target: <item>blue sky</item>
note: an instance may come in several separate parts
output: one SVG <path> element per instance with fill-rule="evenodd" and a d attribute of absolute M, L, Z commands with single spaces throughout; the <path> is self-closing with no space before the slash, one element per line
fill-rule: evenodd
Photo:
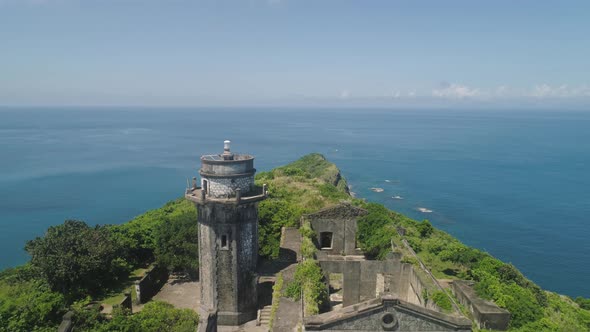
<path fill-rule="evenodd" d="M 146 0 L 0 0 L 0 105 L 157 105 L 189 106 L 278 105 L 383 105 L 387 106 L 424 105 L 566 105 L 574 107 L 590 107 L 590 1 L 374 1 L 218 0 L 212 1 Z"/>

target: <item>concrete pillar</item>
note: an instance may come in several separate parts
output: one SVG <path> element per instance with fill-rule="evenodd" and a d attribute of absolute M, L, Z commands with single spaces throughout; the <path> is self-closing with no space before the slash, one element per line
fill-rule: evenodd
<path fill-rule="evenodd" d="M 359 303 L 360 301 L 360 261 L 344 261 L 343 276 L 343 307 Z"/>

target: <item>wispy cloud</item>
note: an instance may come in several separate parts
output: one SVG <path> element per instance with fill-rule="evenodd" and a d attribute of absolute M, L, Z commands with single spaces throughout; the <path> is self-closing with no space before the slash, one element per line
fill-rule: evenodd
<path fill-rule="evenodd" d="M 527 99 L 572 98 L 586 98 L 590 97 L 590 86 L 586 85 L 575 86 L 561 85 L 537 84 L 530 88 L 516 88 L 505 85 L 501 85 L 494 88 L 477 88 L 458 83 L 442 83 L 440 87 L 432 90 L 431 97 L 455 100 L 470 99 L 500 100 L 511 99 Z"/>
<path fill-rule="evenodd" d="M 434 97 L 454 99 L 461 99 L 480 96 L 481 94 L 480 90 L 476 88 L 472 88 L 465 85 L 454 83 L 442 83 L 440 88 L 432 90 L 432 96 Z"/>
<path fill-rule="evenodd" d="M 553 86 L 546 84 L 540 84 L 542 85 L 537 85 L 531 90 L 530 96 L 537 98 L 558 98 L 581 97 L 590 97 L 590 87 L 585 85 L 580 86 L 576 87 L 571 87 L 567 85 Z"/>

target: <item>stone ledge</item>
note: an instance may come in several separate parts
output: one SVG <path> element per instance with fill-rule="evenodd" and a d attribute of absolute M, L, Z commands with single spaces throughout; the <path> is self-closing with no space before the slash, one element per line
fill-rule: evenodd
<path fill-rule="evenodd" d="M 463 305 L 471 311 L 476 321 L 477 325 L 481 328 L 487 328 L 497 330 L 507 330 L 511 317 L 510 312 L 497 306 L 495 303 L 483 299 L 478 296 L 473 288 L 474 281 L 456 280 L 451 283 L 451 289 L 461 304 Z"/>
<path fill-rule="evenodd" d="M 234 205 L 245 204 L 260 201 L 265 199 L 268 193 L 264 192 L 263 188 L 258 187 L 254 190 L 241 196 L 239 201 L 237 197 L 222 198 L 218 198 L 203 194 L 202 188 L 198 187 L 195 189 L 188 189 L 185 194 L 186 199 L 198 204 L 203 204 L 208 202 L 226 204 L 236 204 Z"/>

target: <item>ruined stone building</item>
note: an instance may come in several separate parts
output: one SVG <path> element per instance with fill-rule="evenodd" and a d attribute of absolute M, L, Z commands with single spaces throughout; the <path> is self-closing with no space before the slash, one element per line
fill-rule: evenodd
<path fill-rule="evenodd" d="M 366 331 L 471 331 L 471 322 L 459 313 L 446 314 L 431 301 L 426 301 L 423 296 L 423 292 L 427 291 L 428 286 L 414 270 L 413 265 L 401 263 L 399 255 L 392 254 L 385 260 L 366 260 L 356 243 L 357 219 L 368 213 L 363 209 L 344 203 L 306 216 L 316 234 L 317 245 L 319 250 L 317 257 L 326 279 L 330 285 L 330 289 L 339 288 L 338 293 L 332 293 L 330 297 L 331 307 L 328 312 L 305 318 L 304 323 L 306 330 L 323 331 L 359 330 Z"/>
<path fill-rule="evenodd" d="M 402 263 L 400 254 L 391 253 L 387 260 L 367 260 L 356 243 L 357 221 L 368 212 L 345 202 L 302 217 L 309 222 L 316 235 L 314 241 L 318 249 L 317 259 L 325 276 L 326 285 L 330 290 L 330 301 L 319 315 L 305 316 L 302 303 L 291 303 L 286 299 L 281 299 L 277 314 L 283 324 L 274 325 L 274 331 L 291 331 L 296 328 L 312 331 L 471 331 L 472 322 L 461 314 L 456 307 L 450 312 L 445 312 L 422 295 L 434 286 L 427 273 L 418 270 L 411 264 Z M 258 264 L 258 203 L 267 197 L 266 186 L 258 187 L 254 184 L 254 158 L 246 154 L 233 154 L 226 140 L 223 154 L 205 155 L 201 157 L 200 186 L 195 182 L 186 192 L 185 197 L 196 204 L 198 212 L 200 299 L 200 331 L 217 331 L 218 326 L 240 326 L 241 330 L 265 331 L 260 326 L 263 307 L 268 304 L 261 276 L 274 282 L 274 278 Z M 510 315 L 500 310 L 491 312 L 491 307 L 478 302 L 471 306 L 473 295 L 463 283 L 455 287 L 461 291 L 460 300 L 469 309 L 477 308 L 478 325 L 500 328 L 495 322 L 508 322 Z M 296 229 L 284 231 L 280 250 L 293 252 L 299 250 L 302 238 Z M 287 266 L 295 267 L 302 256 L 298 253 L 291 253 Z M 490 311 L 496 320 L 487 321 Z M 290 319 L 280 316 L 286 313 Z"/>

